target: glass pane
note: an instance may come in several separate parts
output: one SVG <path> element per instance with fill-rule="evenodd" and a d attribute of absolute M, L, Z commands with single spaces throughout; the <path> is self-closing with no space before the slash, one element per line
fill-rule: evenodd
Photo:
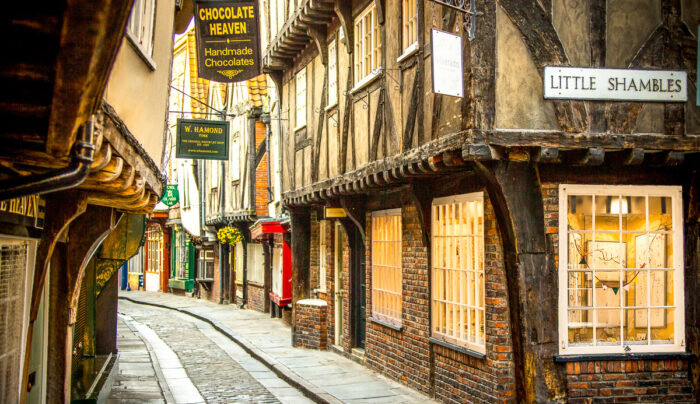
<path fill-rule="evenodd" d="M 603 269 L 620 269 L 626 267 L 626 252 L 627 248 L 624 242 L 620 243 L 620 233 L 595 233 L 595 242 L 592 240 L 586 240 L 585 252 L 586 256 L 586 263 L 588 266 L 598 270 Z"/>
<path fill-rule="evenodd" d="M 600 308 L 611 307 L 620 307 L 622 282 L 620 278 L 621 274 L 620 271 L 600 271 L 595 274 L 596 287 L 595 290 L 595 306 Z"/>
<path fill-rule="evenodd" d="M 568 313 L 569 318 L 568 331 L 569 344 L 588 344 L 592 343 L 593 328 L 592 327 L 592 310 L 569 310 Z"/>
<path fill-rule="evenodd" d="M 629 345 L 646 345 L 648 340 L 647 333 L 647 323 L 648 309 L 627 309 L 625 312 L 625 322 L 626 323 L 624 344 Z"/>
<path fill-rule="evenodd" d="M 651 333 L 651 344 L 673 344 L 674 328 L 674 309 L 650 309 Z"/>
<path fill-rule="evenodd" d="M 642 307 L 648 306 L 648 295 L 647 280 L 648 272 L 644 269 L 639 271 L 628 271 L 626 275 L 627 282 L 629 282 L 628 289 L 625 295 L 625 303 L 627 306 Z"/>
<path fill-rule="evenodd" d="M 649 196 L 649 231 L 672 230 L 672 206 L 670 197 L 653 197 Z"/>
<path fill-rule="evenodd" d="M 485 324 L 484 319 L 484 310 L 480 310 L 478 311 L 479 315 L 479 326 L 478 335 L 479 337 L 477 343 L 482 344 L 482 346 L 485 342 L 484 329 L 485 329 L 484 324 Z"/>
<path fill-rule="evenodd" d="M 595 224 L 594 229 L 598 231 L 604 231 L 619 230 L 621 213 L 626 211 L 625 205 L 626 201 L 624 198 L 620 199 L 619 195 L 595 195 Z"/>
<path fill-rule="evenodd" d="M 620 345 L 620 322 L 621 310 L 617 309 L 595 309 L 596 319 L 596 336 L 597 344 L 605 346 L 608 345 Z"/>
<path fill-rule="evenodd" d="M 568 201 L 568 225 L 571 230 L 592 230 L 592 222 L 591 218 L 592 212 L 592 196 L 570 195 Z"/>
<path fill-rule="evenodd" d="M 584 269 L 586 266 L 586 260 L 584 260 L 584 241 L 586 238 L 586 234 L 576 233 L 569 233 L 568 254 L 568 269 Z"/>
<path fill-rule="evenodd" d="M 646 232 L 646 198 L 642 196 L 622 196 L 625 200 L 622 206 L 627 205 L 628 209 L 628 213 L 623 215 L 622 230 L 627 231 L 642 231 Z"/>
<path fill-rule="evenodd" d="M 649 243 L 652 238 L 649 234 L 643 233 L 627 233 L 623 235 L 623 240 L 627 246 L 627 268 L 632 268 L 649 269 Z"/>

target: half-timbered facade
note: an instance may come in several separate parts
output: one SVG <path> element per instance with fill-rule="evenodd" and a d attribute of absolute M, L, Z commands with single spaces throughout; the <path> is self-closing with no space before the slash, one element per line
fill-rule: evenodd
<path fill-rule="evenodd" d="M 569 1 L 440 1 L 382 0 L 371 1 L 263 0 L 268 35 L 265 39 L 264 68 L 280 90 L 284 202 L 291 216 L 293 279 L 293 342 L 300 346 L 334 349 L 444 402 L 569 402 L 632 397 L 646 401 L 695 402 L 699 383 L 688 375 L 698 372 L 698 300 L 695 291 L 700 268 L 697 163 L 700 150 L 700 108 L 696 107 L 697 32 L 700 10 L 691 0 Z M 543 97 L 545 66 L 635 69 L 663 69 L 687 72 L 687 102 L 555 100 Z M 432 28 L 461 37 L 463 98 L 434 93 L 433 58 Z"/>

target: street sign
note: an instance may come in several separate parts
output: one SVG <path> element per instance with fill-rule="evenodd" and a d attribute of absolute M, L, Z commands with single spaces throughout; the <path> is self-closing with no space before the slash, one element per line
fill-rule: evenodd
<path fill-rule="evenodd" d="M 463 79 L 462 56 L 462 40 L 460 36 L 447 32 L 431 29 L 433 80 L 433 93 L 459 97 L 463 97 Z"/>
<path fill-rule="evenodd" d="M 211 160 L 228 160 L 228 145 L 229 121 L 194 120 L 190 119 L 177 119 L 177 133 L 176 158 L 206 159 Z"/>
<path fill-rule="evenodd" d="M 682 70 L 644 70 L 555 66 L 544 66 L 544 98 L 549 99 L 605 100 L 622 101 L 679 102 L 687 102 L 687 72 Z"/>
<path fill-rule="evenodd" d="M 233 1 L 207 0 L 194 0 L 195 8 L 194 12 L 198 68 L 197 72 L 199 77 L 218 82 L 235 82 L 244 81 L 257 76 L 261 74 L 258 5 L 258 0 L 239 0 Z"/>
<path fill-rule="evenodd" d="M 176 204 L 179 200 L 179 194 L 177 184 L 168 184 L 165 189 L 164 194 L 161 200 L 166 206 L 170 207 Z"/>

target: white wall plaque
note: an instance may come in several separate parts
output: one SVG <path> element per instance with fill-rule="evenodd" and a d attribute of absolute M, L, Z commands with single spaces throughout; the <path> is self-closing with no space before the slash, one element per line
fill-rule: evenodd
<path fill-rule="evenodd" d="M 544 66 L 544 99 L 610 100 L 627 101 L 678 102 L 687 102 L 687 72 L 680 70 L 641 70 L 574 67 Z"/>
<path fill-rule="evenodd" d="M 462 40 L 460 36 L 450 33 L 434 29 L 431 30 L 433 92 L 436 93 L 458 97 L 463 97 L 463 78 L 462 55 Z"/>

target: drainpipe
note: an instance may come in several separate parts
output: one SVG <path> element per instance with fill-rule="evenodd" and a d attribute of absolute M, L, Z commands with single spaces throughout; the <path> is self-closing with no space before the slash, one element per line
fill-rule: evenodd
<path fill-rule="evenodd" d="M 280 88 L 275 91 L 278 114 L 277 124 L 278 128 L 278 150 L 277 157 L 278 163 L 277 168 L 280 174 L 281 175 L 277 176 L 278 182 L 276 185 L 281 192 L 283 190 L 282 186 L 283 160 L 282 156 L 283 152 L 283 140 L 282 136 L 281 113 L 281 107 L 282 109 L 281 100 L 279 94 Z M 285 210 L 284 209 L 283 205 L 281 210 Z M 281 213 L 276 216 L 281 216 Z"/>
<path fill-rule="evenodd" d="M 223 288 L 224 290 L 223 283 L 223 247 L 221 243 L 218 243 L 219 263 L 218 268 L 219 266 L 219 292 L 220 296 L 219 300 L 219 304 L 223 304 Z"/>
<path fill-rule="evenodd" d="M 271 142 L 270 144 L 271 136 L 271 120 L 269 114 L 264 114 L 261 118 L 262 122 L 266 125 L 266 146 L 268 156 L 267 169 L 267 183 L 268 201 L 268 205 L 273 201 L 271 177 Z"/>
<path fill-rule="evenodd" d="M 0 181 L 0 201 L 35 194 L 43 194 L 72 188 L 81 184 L 88 176 L 90 167 L 93 162 L 96 147 L 94 143 L 94 125 L 92 116 L 83 126 L 73 147 L 71 161 L 68 167 L 50 171 L 46 173 L 26 176 Z"/>

